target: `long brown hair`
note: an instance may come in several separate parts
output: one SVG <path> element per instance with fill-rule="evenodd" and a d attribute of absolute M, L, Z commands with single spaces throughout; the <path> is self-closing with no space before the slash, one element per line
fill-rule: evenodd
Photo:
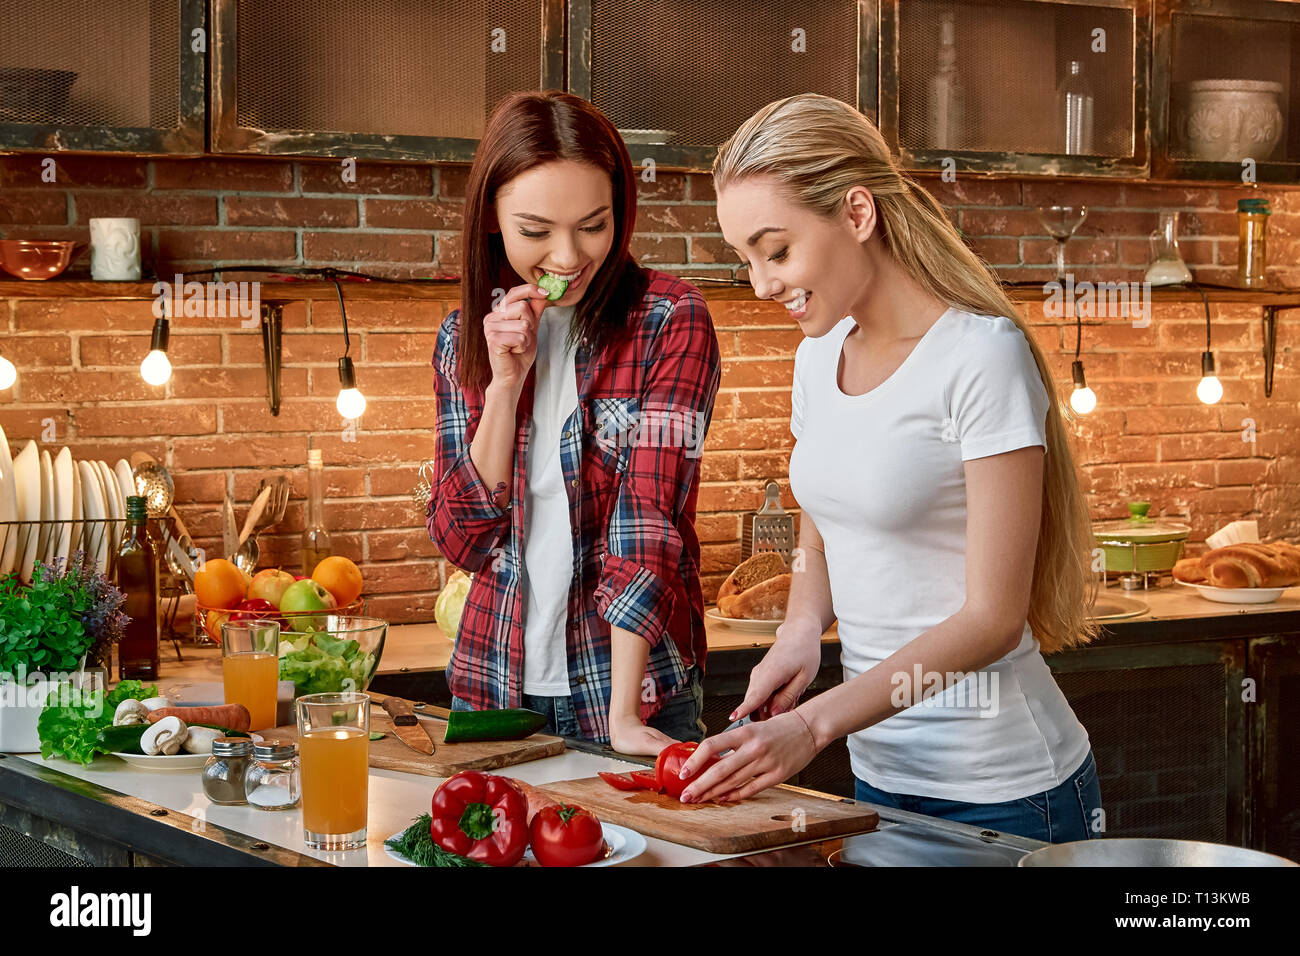
<path fill-rule="evenodd" d="M 470 170 L 467 184 L 462 238 L 463 258 L 458 356 L 459 381 L 462 388 L 483 390 L 490 381 L 491 372 L 481 321 L 492 309 L 493 289 L 506 289 L 522 281 L 509 265 L 500 232 L 489 231 L 498 190 L 519 175 L 536 166 L 565 159 L 598 167 L 610 176 L 612 187 L 613 237 L 611 249 L 576 308 L 570 334 L 572 339 L 585 338 L 595 354 L 623 334 L 628 312 L 644 292 L 648 279 L 628 251 L 636 220 L 636 182 L 629 154 L 615 127 L 595 106 L 580 97 L 554 90 L 516 92 L 501 101 L 490 116 Z"/>
<path fill-rule="evenodd" d="M 963 243 L 934 196 L 902 173 L 877 127 L 847 103 L 817 94 L 800 94 L 770 104 L 756 112 L 720 149 L 713 167 L 715 190 L 755 176 L 771 176 L 801 204 L 828 219 L 839 215 L 849 188 L 866 186 L 876 203 L 884 247 L 915 282 L 934 297 L 972 313 L 1007 317 L 1020 328 L 1031 350 L 1049 398 L 1041 519 L 1027 620 L 1044 654 L 1092 642 L 1101 629 L 1089 616 L 1099 585 L 1090 565 L 1094 543 L 1087 506 L 1080 489 L 1062 416 L 1063 409 L 1042 351 L 993 271 Z"/>

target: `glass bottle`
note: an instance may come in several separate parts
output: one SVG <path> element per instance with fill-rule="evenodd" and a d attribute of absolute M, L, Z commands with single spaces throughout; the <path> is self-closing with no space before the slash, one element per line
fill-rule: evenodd
<path fill-rule="evenodd" d="M 1064 153 L 1072 155 L 1093 153 L 1094 111 L 1094 98 L 1092 88 L 1083 74 L 1081 61 L 1073 60 L 1069 64 L 1068 74 L 1060 89 L 1061 113 L 1064 130 Z"/>
<path fill-rule="evenodd" d="M 247 803 L 256 808 L 266 810 L 280 810 L 291 809 L 299 805 L 301 795 L 300 772 L 296 743 L 290 742 L 267 741 L 254 744 L 252 761 L 248 764 L 244 778 L 244 787 Z"/>
<path fill-rule="evenodd" d="M 1250 288 L 1266 286 L 1266 262 L 1267 258 L 1266 229 L 1269 216 L 1271 212 L 1268 199 L 1263 198 L 1239 199 L 1237 205 L 1239 223 L 1238 280 L 1240 286 Z"/>
<path fill-rule="evenodd" d="M 940 29 L 940 46 L 936 71 L 927 81 L 927 130 L 926 142 L 931 148 L 942 149 L 963 147 L 964 117 L 964 91 L 956 64 L 955 26 L 953 13 L 947 11 L 942 17 Z"/>
<path fill-rule="evenodd" d="M 144 497 L 132 495 L 127 498 L 127 522 L 115 560 L 114 583 L 126 596 L 122 611 L 129 618 L 118 646 L 119 666 L 119 679 L 157 680 L 159 673 L 159 632 L 158 597 L 159 588 L 157 556 L 147 531 L 147 515 Z"/>
<path fill-rule="evenodd" d="M 305 527 L 301 537 L 302 561 L 302 575 L 310 577 L 321 560 L 332 555 L 330 540 L 323 521 L 323 504 L 324 482 L 322 452 L 318 449 L 310 449 L 308 461 L 308 506 Z"/>

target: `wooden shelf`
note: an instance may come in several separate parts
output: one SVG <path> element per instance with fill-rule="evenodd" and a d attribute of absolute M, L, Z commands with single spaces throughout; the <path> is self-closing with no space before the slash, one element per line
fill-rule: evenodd
<path fill-rule="evenodd" d="M 49 299 L 152 300 L 154 296 L 152 282 L 103 282 L 55 279 L 42 281 L 0 281 L 0 298 Z M 444 280 L 375 282 L 345 281 L 341 283 L 346 300 L 384 301 L 416 299 L 459 301 L 460 295 L 459 282 Z M 1213 303 L 1234 303 L 1289 308 L 1300 307 L 1300 289 L 1277 288 L 1264 290 L 1205 288 L 1207 299 Z M 312 281 L 291 282 L 262 280 L 260 294 L 262 301 L 277 302 L 336 298 L 333 282 Z M 748 284 L 736 285 L 699 281 L 698 285 L 707 300 L 758 301 Z M 1152 294 L 1156 302 L 1201 302 L 1201 295 L 1192 288 L 1154 288 Z M 1007 292 L 1014 301 L 1041 301 L 1047 297 L 1041 283 L 1007 286 Z"/>

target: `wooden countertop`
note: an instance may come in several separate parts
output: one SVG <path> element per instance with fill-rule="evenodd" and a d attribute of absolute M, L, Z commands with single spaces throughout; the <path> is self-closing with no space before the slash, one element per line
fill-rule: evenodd
<path fill-rule="evenodd" d="M 1133 617 L 1106 622 L 1108 626 L 1119 630 L 1131 623 L 1217 618 L 1284 612 L 1300 612 L 1300 587 L 1288 589 L 1276 602 L 1260 605 L 1240 605 L 1222 604 L 1204 599 L 1193 589 L 1176 585 L 1144 591 L 1124 591 L 1116 587 L 1107 587 L 1105 596 L 1131 597 L 1149 604 L 1149 612 Z M 453 645 L 434 622 L 426 623 L 392 626 L 389 630 L 378 674 L 385 675 L 446 670 Z M 161 669 L 165 679 L 185 679 L 195 681 L 221 681 L 220 649 L 183 646 L 184 661 L 177 662 L 171 644 L 162 647 Z M 706 630 L 710 652 L 769 647 L 776 638 L 773 634 L 743 632 L 706 619 Z M 823 643 L 839 642 L 835 624 L 823 636 Z"/>

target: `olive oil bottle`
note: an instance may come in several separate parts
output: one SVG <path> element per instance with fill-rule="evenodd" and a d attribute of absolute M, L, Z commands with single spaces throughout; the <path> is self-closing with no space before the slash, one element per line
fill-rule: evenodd
<path fill-rule="evenodd" d="M 158 558 L 147 531 L 147 515 L 144 497 L 132 495 L 127 497 L 127 522 L 115 561 L 114 583 L 126 598 L 122 610 L 129 619 L 118 647 L 119 679 L 156 680 L 159 675 L 160 620 L 158 614 Z"/>

